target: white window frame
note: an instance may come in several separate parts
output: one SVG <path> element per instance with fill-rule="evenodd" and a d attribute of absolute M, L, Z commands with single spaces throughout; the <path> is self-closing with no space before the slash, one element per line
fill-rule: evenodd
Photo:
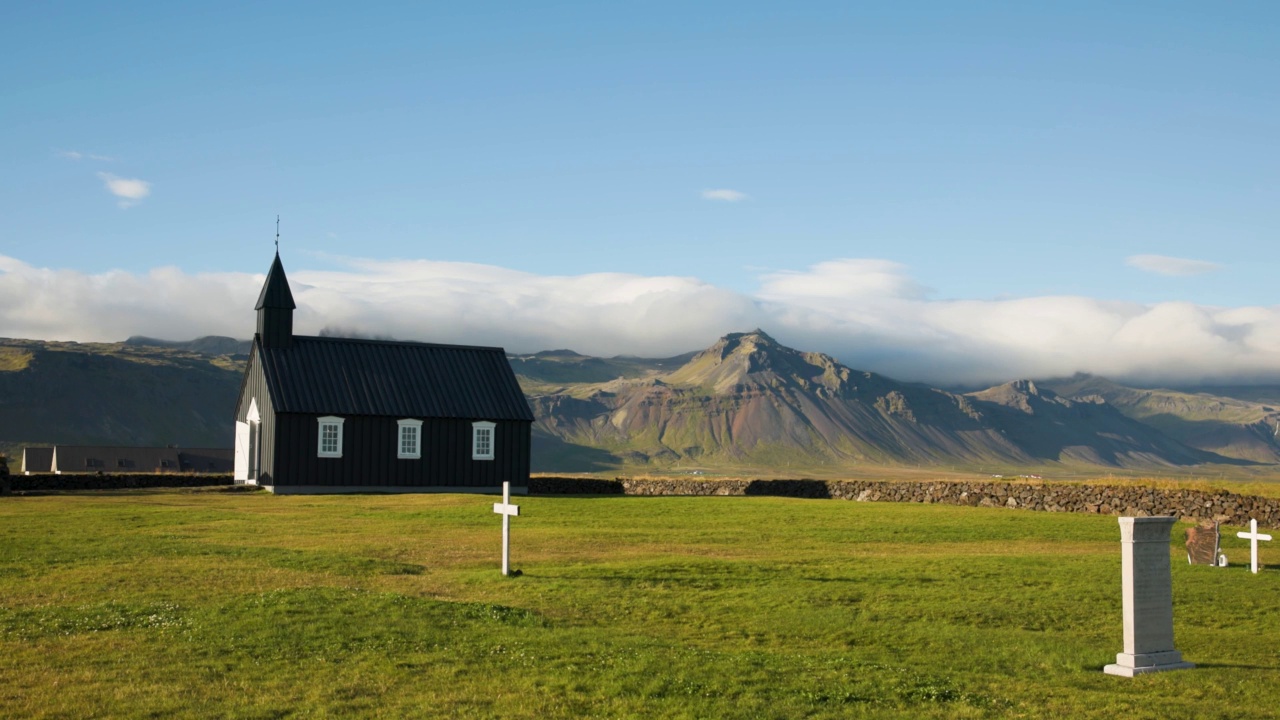
<path fill-rule="evenodd" d="M 493 460 L 495 456 L 494 452 L 496 443 L 496 423 L 487 421 L 477 421 L 473 423 L 472 446 L 472 460 Z M 481 453 L 480 440 L 481 436 L 487 434 L 488 438 L 488 446 L 487 453 Z"/>
<path fill-rule="evenodd" d="M 415 419 L 402 419 L 397 421 L 398 428 L 396 446 L 398 459 L 420 459 L 422 447 L 422 430 L 423 420 Z M 413 450 L 409 452 L 405 452 L 405 429 L 412 429 L 414 438 Z"/>
<path fill-rule="evenodd" d="M 326 458 L 341 458 L 343 455 L 343 430 L 344 418 L 333 416 L 318 417 L 318 432 L 317 457 Z M 328 452 L 324 451 L 324 435 L 326 427 L 336 427 L 337 435 L 337 450 Z"/>

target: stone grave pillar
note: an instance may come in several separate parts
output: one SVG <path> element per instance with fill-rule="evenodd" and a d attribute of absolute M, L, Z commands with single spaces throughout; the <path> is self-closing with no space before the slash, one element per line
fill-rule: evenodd
<path fill-rule="evenodd" d="M 1116 655 L 1116 663 L 1105 666 L 1104 673 L 1128 677 L 1140 674 L 1170 670 L 1193 668 L 1194 664 L 1184 661 L 1174 646 L 1170 549 L 1170 532 L 1176 517 L 1120 517 L 1122 561 L 1122 598 L 1124 651 Z"/>

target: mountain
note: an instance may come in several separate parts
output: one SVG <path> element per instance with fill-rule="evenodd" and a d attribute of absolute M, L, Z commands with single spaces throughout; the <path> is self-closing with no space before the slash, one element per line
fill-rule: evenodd
<path fill-rule="evenodd" d="M 611 358 L 598 358 L 580 354 L 571 350 L 562 349 L 541 352 L 530 355 L 510 355 L 508 360 L 527 393 L 533 392 L 544 393 L 565 389 L 568 385 L 605 382 L 620 378 L 634 378 L 650 376 L 682 365 L 697 353 L 693 352 L 671 358 L 649 359 L 625 356 L 618 356 Z"/>
<path fill-rule="evenodd" d="M 805 470 L 916 464 L 931 466 L 1034 466 L 1052 464 L 1134 468 L 1195 466 L 1203 463 L 1280 464 L 1275 438 L 1276 406 L 1249 399 L 1250 392 L 1269 398 L 1267 388 L 1237 388 L 1230 397 L 1205 391 L 1143 390 L 1084 376 L 1041 382 L 1022 380 L 971 393 L 950 392 L 848 368 L 828 356 L 786 348 L 762 331 L 729 334 L 705 350 L 668 358 L 594 358 L 565 349 L 508 357 L 535 412 L 533 464 L 536 471 L 608 471 L 622 467 L 726 467 Z M 177 343 L 134 336 L 124 343 L 74 343 L 0 339 L 0 451 L 12 452 L 26 443 L 223 446 L 230 442 L 229 425 L 249 342 L 215 337 Z"/>
<path fill-rule="evenodd" d="M 244 363 L 242 356 L 204 354 L 190 350 L 131 343 L 79 343 L 0 339 L 0 450 L 11 454 L 26 443 L 49 443 L 160 446 L 171 444 L 186 447 L 229 447 L 232 441 L 230 424 Z"/>
<path fill-rule="evenodd" d="M 1262 385 L 1198 385 L 1179 388 L 1180 391 L 1195 394 L 1200 394 L 1246 401 L 1275 407 L 1280 405 L 1280 385 Z"/>
<path fill-rule="evenodd" d="M 1032 381 L 1021 380 L 969 394 L 985 411 L 990 419 L 1001 427 L 1004 434 L 1032 457 L 1090 464 L 1131 467 L 1186 465 L 1229 461 L 1225 458 L 1187 446 L 1149 426 L 1131 419 L 1096 395 L 1074 399 L 1066 398 Z"/>
<path fill-rule="evenodd" d="M 243 356 L 246 361 L 253 343 L 249 340 L 237 340 L 233 338 L 222 336 L 205 336 L 189 341 L 169 341 L 141 336 L 132 336 L 124 341 L 123 345 L 164 348 L 187 351 L 198 354 L 217 356 L 223 355 L 232 356 Z"/>
<path fill-rule="evenodd" d="M 1280 430 L 1280 404 L 1269 400 L 1275 388 L 1237 389 L 1223 388 L 1222 394 L 1199 390 L 1143 389 L 1128 387 L 1097 376 L 1078 374 L 1070 378 L 1051 380 L 1040 384 L 1072 397 L 1100 397 L 1127 416 L 1151 426 L 1186 445 L 1233 458 L 1264 463 L 1280 463 L 1280 442 L 1277 437 Z M 1259 397 L 1255 400 L 1233 397 L 1227 393 Z"/>
<path fill-rule="evenodd" d="M 1180 466 L 1227 460 L 1217 455 L 1188 447 L 1124 415 L 1100 399 L 1083 401 L 1069 399 L 1024 380 L 965 395 L 853 370 L 820 353 L 799 352 L 758 331 L 729 334 L 672 371 L 579 385 L 530 397 L 538 432 L 568 445 L 606 451 L 625 464 L 731 464 L 781 466 L 915 464 L 1039 464 L 1053 462 L 1121 467 Z"/>

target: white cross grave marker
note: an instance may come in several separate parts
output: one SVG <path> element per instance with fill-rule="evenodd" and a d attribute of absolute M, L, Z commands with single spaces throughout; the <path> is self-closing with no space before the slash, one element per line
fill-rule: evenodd
<path fill-rule="evenodd" d="M 519 516 L 519 506 L 510 503 L 510 486 L 509 481 L 503 481 L 503 503 L 494 503 L 492 512 L 502 515 L 502 573 L 505 577 L 510 574 L 509 567 L 509 524 L 511 516 Z"/>
<path fill-rule="evenodd" d="M 1250 519 L 1250 533 L 1238 532 L 1237 536 L 1243 539 L 1249 539 L 1251 542 L 1251 570 L 1253 574 L 1257 574 L 1258 570 L 1258 540 L 1267 541 L 1272 540 L 1272 536 L 1265 534 L 1259 534 L 1257 530 L 1257 523 L 1256 519 Z"/>

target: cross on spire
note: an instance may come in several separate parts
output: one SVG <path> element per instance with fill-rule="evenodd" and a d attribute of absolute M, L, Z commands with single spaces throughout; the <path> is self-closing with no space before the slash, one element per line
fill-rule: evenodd
<path fill-rule="evenodd" d="M 281 216 L 277 215 L 276 228 L 276 232 L 275 245 L 276 253 L 278 256 L 279 248 L 279 239 L 280 235 L 279 231 L 280 217 Z"/>

